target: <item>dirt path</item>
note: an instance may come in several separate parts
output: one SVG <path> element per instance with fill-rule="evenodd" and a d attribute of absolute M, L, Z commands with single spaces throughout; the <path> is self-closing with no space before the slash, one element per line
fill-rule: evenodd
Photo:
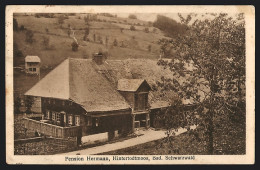
<path fill-rule="evenodd" d="M 74 155 L 78 154 L 83 155 L 92 155 L 117 150 L 133 146 L 141 144 L 160 139 L 166 137 L 165 131 L 155 131 L 151 129 L 147 130 L 141 130 L 137 133 L 143 134 L 143 135 L 138 137 L 129 139 L 122 141 L 95 147 L 85 149 L 71 152 L 65 153 L 62 154 L 66 155 Z M 181 134 L 187 131 L 186 129 L 180 128 L 175 132 L 177 136 L 178 135 Z M 196 126 L 192 126 L 191 129 L 194 129 L 195 127 Z"/>

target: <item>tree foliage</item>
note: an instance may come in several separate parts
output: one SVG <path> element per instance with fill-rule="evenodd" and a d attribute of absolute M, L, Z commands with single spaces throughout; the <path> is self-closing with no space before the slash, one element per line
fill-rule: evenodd
<path fill-rule="evenodd" d="M 131 25 L 130 28 L 131 31 L 135 31 L 136 30 L 135 26 Z"/>
<path fill-rule="evenodd" d="M 187 25 L 179 23 L 176 21 L 168 17 L 161 15 L 157 15 L 157 19 L 153 24 L 153 26 L 165 32 L 167 36 L 174 38 L 179 34 L 185 34 L 187 27 Z"/>
<path fill-rule="evenodd" d="M 130 19 L 137 19 L 137 16 L 133 14 L 131 14 L 127 17 Z"/>
<path fill-rule="evenodd" d="M 62 23 L 63 25 L 65 19 L 67 19 L 62 15 L 61 14 L 58 18 L 58 25 L 59 23 L 61 28 L 62 27 Z"/>
<path fill-rule="evenodd" d="M 32 44 L 33 42 L 33 37 L 34 35 L 32 31 L 31 30 L 27 30 L 26 35 L 26 42 Z"/>
<path fill-rule="evenodd" d="M 34 101 L 33 97 L 29 96 L 26 96 L 25 99 L 25 103 L 26 111 L 24 111 L 28 114 L 32 113 L 32 109 L 31 111 L 32 107 L 33 103 L 34 105 Z"/>
<path fill-rule="evenodd" d="M 19 114 L 20 112 L 21 103 L 21 99 L 19 96 L 15 98 L 14 101 L 14 112 L 15 114 Z"/>
<path fill-rule="evenodd" d="M 73 41 L 71 45 L 72 47 L 72 51 L 76 52 L 77 50 L 78 52 L 78 48 L 79 46 L 77 42 Z"/>
<path fill-rule="evenodd" d="M 51 49 L 50 48 L 50 42 L 49 37 L 44 36 L 42 37 L 43 39 L 42 43 L 43 45 L 45 50 Z"/>
<path fill-rule="evenodd" d="M 164 87 L 164 89 L 171 90 L 177 93 L 183 100 L 198 105 L 197 109 L 192 111 L 198 111 L 200 119 L 199 129 L 206 142 L 206 147 L 209 155 L 214 153 L 214 132 L 216 129 L 216 119 L 221 120 L 223 115 L 234 115 L 240 119 L 230 119 L 230 121 L 235 121 L 240 120 L 244 125 L 245 117 L 245 31 L 243 14 L 239 14 L 237 18 L 230 17 L 226 14 L 221 13 L 219 14 L 208 14 L 212 19 L 197 20 L 195 17 L 193 22 L 191 22 L 195 14 L 191 14 L 185 18 L 180 15 L 181 20 L 188 28 L 185 35 L 178 34 L 175 39 L 168 40 L 164 39 L 160 46 L 170 46 L 175 50 L 175 55 L 171 62 L 160 60 L 158 64 L 173 71 L 174 79 L 169 79 L 158 82 L 158 86 Z"/>

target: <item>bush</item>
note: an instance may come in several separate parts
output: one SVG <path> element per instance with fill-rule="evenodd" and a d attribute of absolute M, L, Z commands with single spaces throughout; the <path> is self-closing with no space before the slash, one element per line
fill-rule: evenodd
<path fill-rule="evenodd" d="M 15 114 L 19 114 L 20 112 L 21 103 L 21 99 L 19 96 L 15 98 L 14 101 L 14 112 Z"/>
<path fill-rule="evenodd" d="M 75 51 L 73 52 L 78 51 L 78 46 L 79 48 L 78 42 L 77 44 L 74 40 L 72 44 L 71 43 L 72 49 L 72 51 Z"/>
<path fill-rule="evenodd" d="M 43 40 L 43 42 L 42 43 L 44 47 L 44 49 L 48 50 L 49 48 L 49 41 L 50 43 L 49 37 L 45 37 L 44 35 Z"/>
<path fill-rule="evenodd" d="M 119 45 L 118 44 L 117 39 L 114 39 L 113 44 L 115 46 Z"/>
<path fill-rule="evenodd" d="M 144 30 L 145 33 L 149 33 L 149 28 L 147 27 L 145 27 Z"/>
<path fill-rule="evenodd" d="M 137 19 L 136 15 L 132 14 L 131 14 L 127 17 L 130 19 Z"/>
<path fill-rule="evenodd" d="M 32 31 L 30 30 L 29 29 L 26 33 L 26 42 L 31 44 L 33 41 L 33 37 L 34 35 Z"/>
<path fill-rule="evenodd" d="M 13 52 L 14 58 L 20 57 L 18 58 L 22 57 L 20 58 L 24 57 L 24 56 L 21 50 L 20 51 L 18 46 L 14 41 L 13 48 Z"/>
<path fill-rule="evenodd" d="M 25 25 L 21 25 L 20 27 L 20 31 L 23 31 L 27 29 L 23 26 Z"/>
<path fill-rule="evenodd" d="M 131 31 L 135 31 L 136 30 L 135 26 L 131 25 L 130 28 Z"/>

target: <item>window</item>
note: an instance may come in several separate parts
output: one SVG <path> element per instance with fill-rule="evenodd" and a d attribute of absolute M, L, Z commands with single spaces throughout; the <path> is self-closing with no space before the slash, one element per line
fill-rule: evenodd
<path fill-rule="evenodd" d="M 76 126 L 80 126 L 80 116 L 75 116 L 75 124 Z"/>
<path fill-rule="evenodd" d="M 50 111 L 48 109 L 46 112 L 46 118 L 49 119 L 50 119 Z"/>
<path fill-rule="evenodd" d="M 32 71 L 35 72 L 36 72 L 36 68 L 33 68 Z"/>
<path fill-rule="evenodd" d="M 55 112 L 52 112 L 52 120 L 56 120 L 56 117 Z"/>
<path fill-rule="evenodd" d="M 29 71 L 32 71 L 32 68 L 29 68 Z"/>
<path fill-rule="evenodd" d="M 99 118 L 96 118 L 95 121 L 95 126 L 98 127 L 99 125 Z"/>
<path fill-rule="evenodd" d="M 59 121 L 60 121 L 60 113 L 56 113 L 56 120 Z"/>
<path fill-rule="evenodd" d="M 87 117 L 87 126 L 92 126 L 92 118 L 91 117 Z"/>
<path fill-rule="evenodd" d="M 72 125 L 72 120 L 73 122 L 72 118 L 73 119 L 72 115 L 69 115 L 68 118 L 68 124 L 71 125 Z"/>

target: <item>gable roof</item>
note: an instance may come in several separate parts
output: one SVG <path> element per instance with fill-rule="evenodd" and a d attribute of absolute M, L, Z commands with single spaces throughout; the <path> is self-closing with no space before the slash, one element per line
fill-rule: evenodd
<path fill-rule="evenodd" d="M 147 82 L 143 79 L 121 79 L 119 80 L 118 81 L 118 85 L 117 89 L 120 91 L 123 91 L 136 92 L 143 83 L 145 83 L 150 89 L 150 87 Z"/>
<path fill-rule="evenodd" d="M 92 60 L 80 59 L 68 59 L 64 61 L 47 75 L 28 91 L 24 95 L 47 97 L 58 98 L 60 99 L 71 100 L 80 105 L 88 112 L 108 111 L 128 109 L 130 108 L 130 105 L 125 101 L 124 97 L 120 95 L 118 91 L 111 86 L 110 82 L 106 79 L 95 69 L 95 65 Z"/>
<path fill-rule="evenodd" d="M 37 56 L 26 56 L 25 58 L 25 62 L 41 62 L 40 58 Z"/>

